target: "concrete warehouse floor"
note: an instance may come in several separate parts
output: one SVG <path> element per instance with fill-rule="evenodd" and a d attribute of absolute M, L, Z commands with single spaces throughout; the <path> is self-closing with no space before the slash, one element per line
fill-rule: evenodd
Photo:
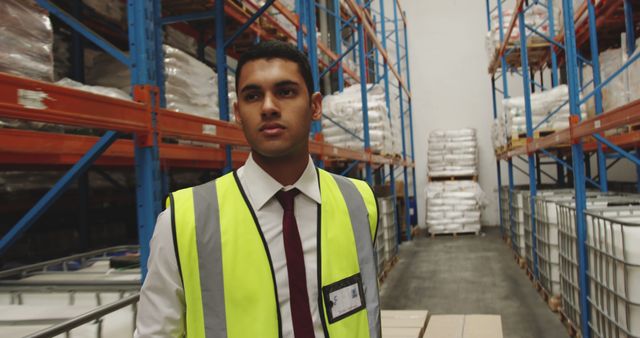
<path fill-rule="evenodd" d="M 568 333 L 559 320 L 559 315 L 550 311 L 546 304 L 536 291 L 523 270 L 519 268 L 513 258 L 510 250 L 500 238 L 499 227 L 483 228 L 484 236 L 462 235 L 455 238 L 451 236 L 441 236 L 434 239 L 421 237 L 414 241 L 401 246 L 398 262 L 388 275 L 381 288 L 381 301 L 382 309 L 427 309 L 432 314 L 501 314 L 504 338 L 568 338 Z"/>

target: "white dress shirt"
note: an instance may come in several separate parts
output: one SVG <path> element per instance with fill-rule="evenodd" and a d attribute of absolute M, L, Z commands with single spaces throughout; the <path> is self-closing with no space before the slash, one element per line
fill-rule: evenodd
<path fill-rule="evenodd" d="M 300 178 L 293 185 L 284 187 L 257 165 L 250 154 L 244 166 L 238 169 L 237 175 L 258 220 L 272 258 L 282 322 L 283 338 L 294 338 L 291 314 L 288 278 L 282 228 L 283 210 L 274 195 L 280 190 L 298 189 L 301 193 L 296 196 L 294 202 L 294 212 L 300 235 L 304 256 L 309 302 L 316 338 L 324 337 L 319 310 L 317 276 L 317 209 L 321 201 L 318 178 L 314 164 L 310 157 L 308 164 Z M 177 266 L 172 234 L 170 208 L 159 215 L 151 242 L 151 249 L 148 264 L 148 273 L 141 291 L 134 337 L 140 338 L 161 337 L 182 337 L 184 330 L 184 320 L 185 302 L 181 279 Z"/>

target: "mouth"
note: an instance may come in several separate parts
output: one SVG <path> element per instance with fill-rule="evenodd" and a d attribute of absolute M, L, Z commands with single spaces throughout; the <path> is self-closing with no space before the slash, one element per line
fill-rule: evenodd
<path fill-rule="evenodd" d="M 260 127 L 259 131 L 267 135 L 268 136 L 275 136 L 281 134 L 286 128 L 282 125 L 278 123 L 266 123 Z"/>

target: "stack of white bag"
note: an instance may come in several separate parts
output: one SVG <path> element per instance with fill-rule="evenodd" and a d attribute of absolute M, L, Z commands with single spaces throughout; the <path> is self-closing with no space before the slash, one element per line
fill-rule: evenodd
<path fill-rule="evenodd" d="M 535 27 L 540 32 L 545 35 L 549 35 L 548 10 L 540 6 L 535 6 L 525 12 L 525 21 L 528 26 Z M 491 29 L 487 34 L 485 40 L 485 46 L 490 60 L 492 60 L 497 49 L 500 45 L 500 22 L 498 12 L 494 12 L 491 19 L 492 25 Z M 517 18 L 516 20 L 516 29 L 512 30 L 510 37 L 506 36 L 512 17 L 512 11 L 509 9 L 503 9 L 502 30 L 504 37 L 510 44 L 514 44 L 519 48 L 520 40 L 520 34 L 518 28 Z M 556 34 L 560 28 L 557 21 L 560 16 L 560 9 L 556 5 L 554 16 L 556 21 L 555 26 Z M 527 42 L 532 43 L 544 42 L 544 40 L 536 35 L 532 35 Z"/>
<path fill-rule="evenodd" d="M 429 136 L 427 159 L 429 172 L 427 173 L 431 177 L 456 176 L 470 176 L 477 175 L 477 166 L 478 162 L 477 153 L 477 145 L 476 130 L 471 128 L 466 128 L 457 130 L 436 130 L 431 132 Z"/>
<path fill-rule="evenodd" d="M 361 88 L 359 84 L 345 88 L 343 92 L 323 97 L 323 108 L 322 131 L 325 142 L 341 147 L 360 150 L 364 150 L 364 136 Z M 369 85 L 367 100 L 370 142 L 371 150 L 376 152 L 393 153 L 393 142 L 390 122 L 388 116 L 384 95 L 384 89 L 377 85 Z"/>
<path fill-rule="evenodd" d="M 633 101 L 640 99 L 640 62 L 636 61 L 629 66 L 626 70 L 619 74 L 606 86 L 602 89 L 603 105 L 603 111 L 607 112 Z M 605 81 L 621 68 L 628 58 L 625 48 L 616 48 L 607 50 L 599 54 L 601 69 L 601 81 Z M 640 49 L 636 49 L 634 55 L 640 53 Z M 637 39 L 636 44 L 640 43 L 640 39 Z M 626 47 L 624 41 L 621 45 Z"/>
<path fill-rule="evenodd" d="M 0 72 L 4 72 L 46 81 L 52 81 L 54 68 L 52 51 L 53 35 L 51 23 L 47 12 L 30 0 L 1 0 L 0 5 Z"/>
<path fill-rule="evenodd" d="M 217 75 L 211 68 L 185 53 L 175 48 L 164 45 L 165 95 L 168 109 L 214 119 L 219 118 L 217 92 Z M 101 53 L 86 62 L 87 68 L 86 80 L 88 84 L 117 88 L 126 92 L 130 92 L 130 78 L 128 68 L 116 60 L 105 54 Z"/>
<path fill-rule="evenodd" d="M 476 232 L 480 230 L 481 225 L 480 220 L 481 214 L 481 210 L 486 204 L 486 196 L 478 184 L 473 181 L 446 181 L 442 182 L 432 182 L 428 183 L 425 189 L 426 201 L 426 223 L 430 233 L 434 234 L 441 233 L 470 232 Z"/>
<path fill-rule="evenodd" d="M 569 120 L 570 112 L 569 103 L 565 104 L 568 99 L 568 87 L 565 85 L 561 85 L 546 91 L 531 94 L 531 110 L 532 128 L 541 131 L 552 131 L 565 129 L 569 127 Z M 507 135 L 512 137 L 515 135 L 526 133 L 526 118 L 524 97 L 520 96 L 503 100 L 503 110 Z M 587 114 L 583 113 L 583 119 Z"/>
<path fill-rule="evenodd" d="M 100 15 L 108 19 L 121 25 L 126 24 L 126 10 L 124 1 L 116 1 L 94 0 L 84 0 L 83 3 L 84 6 L 91 9 Z"/>
<path fill-rule="evenodd" d="M 491 131 L 492 135 L 492 143 L 495 151 L 500 148 L 508 146 L 508 136 L 507 131 L 506 122 L 503 115 L 499 115 L 493 122 Z"/>

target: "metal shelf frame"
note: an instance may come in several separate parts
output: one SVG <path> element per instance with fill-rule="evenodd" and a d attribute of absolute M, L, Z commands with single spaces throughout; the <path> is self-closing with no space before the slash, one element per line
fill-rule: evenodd
<path fill-rule="evenodd" d="M 321 167 L 344 161 L 353 161 L 349 168 L 362 167 L 366 181 L 374 183 L 374 170 L 382 172 L 382 184 L 388 177 L 395 196 L 395 167 L 403 167 L 404 182 L 408 182 L 409 173 L 415 178 L 412 116 L 406 22 L 398 1 L 394 1 L 394 18 L 389 19 L 382 14 L 383 20 L 393 21 L 397 56 L 394 61 L 386 51 L 388 36 L 383 23 L 381 35 L 371 16 L 371 1 L 333 0 L 333 11 L 313 1 L 297 0 L 295 10 L 291 11 L 277 1 L 268 0 L 261 7 L 252 1 L 243 1 L 244 9 L 231 1 L 217 1 L 209 11 L 168 16 L 161 8 L 161 0 L 127 0 L 128 53 L 115 46 L 86 25 L 82 18 L 81 2 L 77 1 L 72 11 L 66 12 L 50 0 L 37 0 L 38 4 L 73 30 L 73 73 L 76 80 L 82 81 L 81 53 L 84 38 L 130 68 L 133 101 L 119 100 L 42 82 L 0 73 L 0 117 L 106 130 L 102 137 L 49 133 L 35 131 L 0 129 L 0 139 L 6 140 L 0 148 L 0 163 L 48 166 L 72 166 L 63 177 L 0 241 L 0 253 L 4 253 L 73 182 L 85 173 L 91 165 L 134 166 L 136 175 L 137 217 L 143 279 L 146 274 L 149 244 L 157 216 L 161 212 L 162 198 L 168 191 L 167 172 L 169 167 L 222 169 L 225 173 L 241 165 L 247 156 L 247 151 L 235 150 L 231 146 L 248 146 L 241 130 L 229 120 L 227 73 L 234 70 L 227 65 L 227 56 L 234 56 L 229 48 L 242 33 L 249 32 L 259 39 L 273 39 L 274 35 L 264 30 L 256 21 L 260 18 L 268 20 L 282 33 L 308 53 L 317 91 L 320 78 L 331 72 L 338 72 L 340 90 L 347 84 L 360 82 L 363 103 L 364 151 L 335 147 L 322 141 L 321 124 L 315 123 L 312 127 L 310 150 Z M 163 26 L 174 24 L 188 29 L 188 21 L 215 20 L 215 36 L 200 40 L 199 53 L 203 60 L 205 44 L 215 47 L 220 121 L 176 112 L 165 109 L 162 49 Z M 367 84 L 384 82 L 387 96 L 387 110 L 391 111 L 389 86 L 392 82 L 390 72 L 400 92 L 400 108 L 403 126 L 408 118 L 408 128 L 402 128 L 403 151 L 400 157 L 384 156 L 371 152 L 368 133 Z M 336 17 L 335 27 L 338 32 L 350 26 L 356 33 L 354 45 L 344 52 L 339 38 L 331 48 L 316 40 L 316 12 L 323 9 Z M 273 7 L 296 27 L 297 36 L 290 36 L 266 11 Z M 165 137 L 222 145 L 218 148 L 165 143 Z M 404 192 L 407 238 L 411 238 L 409 186 L 404 184 Z M 342 59 L 351 52 L 359 58 L 359 74 L 343 64 Z M 233 20 L 241 26 L 236 32 L 229 32 L 225 25 L 225 20 Z M 370 65 L 383 69 L 383 76 L 375 72 L 375 80 L 367 72 Z M 384 14 L 384 1 L 380 0 L 380 11 Z M 417 195 L 413 178 L 413 196 Z M 391 175 L 384 175 L 386 167 Z M 398 11 L 402 17 L 400 25 Z"/>
<path fill-rule="evenodd" d="M 527 157 L 529 185 L 533 255 L 533 273 L 535 280 L 539 279 L 536 248 L 535 198 L 541 174 L 553 177 L 540 169 L 540 161 L 536 158 L 543 155 L 557 165 L 556 183 L 564 184 L 565 171 L 572 173 L 576 200 L 576 228 L 578 240 L 579 285 L 581 314 L 580 323 L 576 323 L 585 338 L 590 337 L 589 283 L 587 277 L 587 262 L 585 213 L 586 205 L 586 185 L 589 184 L 604 192 L 608 190 L 607 171 L 621 156 L 635 163 L 640 171 L 640 161 L 637 150 L 632 153 L 628 149 L 637 149 L 640 142 L 639 134 L 634 131 L 606 137 L 601 133 L 607 130 L 640 122 L 640 101 L 635 101 L 607 112 L 603 112 L 602 89 L 640 57 L 640 53 L 635 54 L 635 27 L 633 16 L 640 8 L 632 8 L 632 0 L 601 1 L 596 4 L 591 0 L 585 0 L 578 8 L 574 8 L 572 0 L 561 0 L 564 26 L 560 34 L 555 35 L 554 0 L 517 0 L 508 29 L 504 30 L 503 11 L 503 0 L 486 0 L 488 30 L 493 30 L 492 14 L 498 12 L 500 45 L 489 67 L 491 77 L 494 120 L 498 114 L 498 97 L 509 98 L 508 74 L 519 74 L 522 79 L 526 117 L 526 143 L 518 146 L 510 146 L 496 153 L 498 187 L 502 186 L 501 162 L 506 160 L 508 169 L 509 219 L 503 219 L 500 204 L 500 226 L 503 236 L 511 236 L 511 241 L 515 244 L 514 211 L 511 205 L 514 198 L 514 167 L 513 158 Z M 545 121 L 535 126 L 532 122 L 531 93 L 535 88 L 548 89 L 533 79 L 538 70 L 542 79 L 545 69 L 551 73 L 551 88 L 560 85 L 559 69 L 562 63 L 566 71 L 566 79 L 569 90 L 569 100 L 556 109 L 552 115 L 568 104 L 570 108 L 570 128 L 552 133 L 547 136 L 534 138 L 534 133 Z M 607 28 L 618 34 L 625 31 L 628 59 L 619 70 L 607 79 L 600 79 L 599 36 Z M 525 22 L 525 14 L 534 7 L 545 8 L 548 14 L 547 21 L 549 35 L 545 35 Z M 625 27 L 618 31 L 603 24 L 612 13 L 624 9 Z M 581 120 L 581 105 L 593 97 L 595 104 L 595 116 Z M 529 40 L 533 35 L 543 38 L 547 45 L 545 53 L 537 53 Z M 582 70 L 585 65 L 593 69 L 593 81 L 583 84 Z M 507 62 L 507 56 L 517 50 L 520 54 L 519 64 L 514 65 Z M 591 176 L 591 164 L 589 158 L 593 153 L 597 156 L 597 176 Z M 519 43 L 511 43 L 508 38 L 516 28 L 520 34 Z M 606 161 L 610 153 L 616 153 L 615 160 L 608 165 Z M 581 54 L 587 47 L 589 51 L 589 58 Z M 533 61 L 529 59 L 531 53 L 540 59 Z M 503 192 L 498 188 L 500 199 Z"/>

